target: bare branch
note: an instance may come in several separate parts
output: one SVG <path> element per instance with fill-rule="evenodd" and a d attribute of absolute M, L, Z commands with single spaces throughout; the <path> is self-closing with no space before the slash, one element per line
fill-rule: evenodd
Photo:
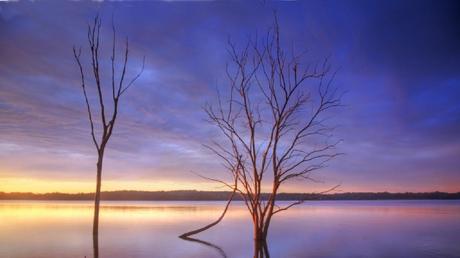
<path fill-rule="evenodd" d="M 95 145 L 97 150 L 99 151 L 100 149 L 99 145 L 96 139 L 94 127 L 94 123 L 92 117 L 92 113 L 87 94 L 86 89 L 84 73 L 82 65 L 80 59 L 81 53 L 81 49 L 80 47 L 77 54 L 77 52 L 75 47 L 73 47 L 73 49 L 74 57 L 78 65 L 81 77 L 81 85 L 83 92 L 87 109 L 88 116 L 89 122 L 90 120 L 91 135 L 93 142 Z"/>
<path fill-rule="evenodd" d="M 284 207 L 280 207 L 272 213 L 275 214 L 276 214 L 280 212 L 285 211 L 294 206 L 304 203 L 306 201 L 304 198 L 303 200 L 299 200 L 288 205 Z M 340 187 L 340 184 L 338 184 L 329 189 L 318 193 L 319 194 L 325 194 L 333 191 Z"/>
<path fill-rule="evenodd" d="M 208 105 L 204 108 L 210 122 L 218 128 L 223 137 L 212 146 L 205 146 L 223 161 L 224 166 L 230 173 L 238 184 L 237 189 L 244 198 L 254 223 L 255 237 L 265 239 L 273 215 L 303 202 L 302 200 L 283 208 L 274 209 L 279 188 L 292 179 L 315 181 L 311 173 L 327 166 L 328 162 L 341 154 L 335 150 L 340 141 L 329 143 L 334 127 L 328 125 L 325 116 L 332 109 L 341 106 L 339 90 L 331 86 L 336 74 L 329 75 L 330 69 L 327 57 L 322 64 L 303 66 L 300 59 L 305 54 L 287 53 L 284 49 L 278 20 L 275 14 L 273 28 L 268 31 L 265 38 L 261 40 L 256 36 L 254 40 L 250 39 L 242 48 L 237 48 L 235 43 L 229 40 L 227 50 L 231 61 L 226 65 L 226 74 L 228 81 L 228 94 L 226 100 L 218 90 L 216 106 Z M 272 187 L 267 199 L 262 198 L 262 189 L 267 186 L 267 181 Z M 316 141 L 324 137 L 325 141 Z M 317 88 L 310 86 L 316 84 Z M 221 180 L 211 179 L 217 182 Z M 325 191 L 331 191 L 337 187 Z M 270 177 L 265 175 L 271 173 Z"/>
<path fill-rule="evenodd" d="M 130 88 L 133 84 L 142 74 L 144 70 L 145 64 L 145 55 L 143 58 L 142 65 L 140 70 L 134 77 L 120 93 L 120 95 L 121 95 Z"/>
<path fill-rule="evenodd" d="M 81 55 L 81 48 L 77 51 L 75 47 L 73 49 L 73 54 L 79 68 L 81 79 L 81 86 L 82 88 L 91 129 L 91 136 L 97 150 L 98 157 L 96 167 L 96 180 L 95 203 L 93 222 L 93 242 L 96 246 L 98 242 L 99 208 L 102 171 L 105 148 L 112 134 L 115 123 L 117 117 L 119 100 L 121 94 L 124 76 L 125 76 L 128 56 L 128 41 L 126 44 L 124 64 L 118 89 L 116 89 L 115 75 L 116 49 L 116 29 L 112 18 L 112 30 L 113 34 L 112 38 L 111 69 L 111 78 L 112 100 L 108 102 L 104 99 L 100 71 L 101 69 L 99 65 L 100 57 L 99 53 L 101 45 L 100 34 L 102 23 L 98 14 L 92 24 L 88 24 L 87 37 L 89 48 L 92 72 L 96 87 L 97 98 L 100 110 L 100 122 L 102 125 L 102 131 L 98 137 L 96 137 L 95 127 L 95 123 L 85 83 L 85 75 L 82 64 L 80 59 Z M 105 106 L 109 104 L 113 111 L 110 120 L 107 121 Z M 127 86 L 129 88 L 140 75 L 139 73 Z M 100 138 L 99 143 L 95 138 Z M 126 87 L 123 92 L 127 89 Z"/>

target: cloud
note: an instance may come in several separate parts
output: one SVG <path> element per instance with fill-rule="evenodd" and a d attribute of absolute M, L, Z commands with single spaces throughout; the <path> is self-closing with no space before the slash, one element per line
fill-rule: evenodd
<path fill-rule="evenodd" d="M 346 182 L 345 189 L 369 189 L 381 182 L 385 189 L 455 189 L 448 181 L 460 181 L 459 161 L 455 158 L 460 146 L 459 63 L 458 2 L 423 2 L 414 7 L 412 3 L 396 1 L 377 3 L 356 1 L 345 4 L 320 1 L 316 2 L 243 3 L 235 2 L 177 3 L 8 3 L 0 5 L 0 109 L 0 177 L 93 178 L 94 154 L 78 73 L 71 50 L 74 45 L 83 47 L 86 70 L 90 67 L 86 45 L 86 25 L 98 11 L 103 17 L 102 46 L 110 46 L 111 38 L 110 21 L 113 13 L 117 29 L 117 47 L 121 50 L 125 36 L 129 36 L 131 49 L 128 75 L 133 76 L 139 69 L 142 56 L 146 56 L 146 70 L 141 78 L 122 100 L 120 115 L 107 153 L 106 174 L 108 178 L 188 180 L 198 180 L 190 171 L 220 176 L 222 168 L 217 158 L 201 146 L 219 137 L 216 129 L 206 122 L 202 106 L 215 98 L 214 89 L 225 84 L 224 68 L 228 61 L 227 44 L 228 37 L 241 46 L 255 31 L 261 35 L 272 22 L 272 9 L 276 7 L 286 45 L 294 43 L 295 49 L 308 49 L 307 62 L 314 63 L 329 55 L 333 64 L 340 68 L 336 83 L 341 89 L 349 91 L 344 98 L 346 107 L 336 113 L 333 122 L 340 125 L 337 134 L 346 141 L 341 147 L 347 154 L 318 176 L 336 182 Z M 102 71 L 110 71 L 108 50 L 102 52 Z M 110 73 L 103 72 L 104 84 L 109 81 Z"/>

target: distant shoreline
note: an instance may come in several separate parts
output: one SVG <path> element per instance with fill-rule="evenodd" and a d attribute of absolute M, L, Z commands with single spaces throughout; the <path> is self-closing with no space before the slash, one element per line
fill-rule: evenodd
<path fill-rule="evenodd" d="M 460 192 L 455 193 L 437 192 L 420 192 L 414 193 L 410 192 L 402 193 L 376 192 L 350 192 L 346 193 L 323 194 L 305 193 L 282 193 L 278 194 L 277 200 L 283 201 L 298 200 L 456 200 L 460 199 Z M 226 191 L 205 191 L 184 190 L 180 191 L 109 191 L 100 193 L 102 200 L 125 201 L 220 201 L 227 200 L 231 193 Z M 0 200 L 65 200 L 69 201 L 90 200 L 94 199 L 94 193 L 46 193 L 42 194 L 18 192 L 10 193 L 0 192 Z M 268 193 L 264 193 L 261 198 L 265 199 L 268 197 Z M 242 200 L 241 196 L 237 196 L 234 200 Z"/>

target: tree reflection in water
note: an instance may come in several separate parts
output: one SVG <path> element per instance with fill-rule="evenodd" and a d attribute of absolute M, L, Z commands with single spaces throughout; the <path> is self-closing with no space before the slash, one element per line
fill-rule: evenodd
<path fill-rule="evenodd" d="M 98 234 L 94 234 L 96 235 L 93 235 L 93 258 L 99 258 L 99 251 L 98 238 Z"/>
<path fill-rule="evenodd" d="M 220 247 L 216 245 L 206 241 L 194 238 L 181 236 L 180 238 L 186 241 L 189 241 L 197 243 L 204 245 L 205 245 L 214 249 L 219 253 L 221 257 L 226 258 L 227 258 L 227 256 L 223 249 Z"/>
<path fill-rule="evenodd" d="M 258 243 L 255 242 L 254 247 L 254 258 L 269 258 L 270 256 L 267 241 L 263 241 Z M 202 240 L 194 238 L 181 236 L 180 238 L 186 241 L 189 241 L 201 244 L 210 247 L 214 249 L 219 253 L 221 257 L 226 258 L 227 258 L 227 256 L 224 250 L 219 246 L 209 242 Z"/>
<path fill-rule="evenodd" d="M 268 245 L 267 241 L 261 241 L 259 242 L 255 242 L 254 245 L 254 258 L 269 258 L 270 256 L 269 252 Z"/>

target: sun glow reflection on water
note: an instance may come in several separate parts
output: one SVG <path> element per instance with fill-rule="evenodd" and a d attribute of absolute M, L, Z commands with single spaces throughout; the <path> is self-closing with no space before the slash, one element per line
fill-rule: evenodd
<path fill-rule="evenodd" d="M 459 257 L 460 249 L 456 243 L 460 242 L 460 201 L 322 201 L 308 203 L 274 218 L 269 237 L 269 249 L 272 257 Z M 217 251 L 207 246 L 181 240 L 177 236 L 184 232 L 206 224 L 218 217 L 224 205 L 224 202 L 117 202 L 102 202 L 100 222 L 100 257 L 220 257 Z M 92 247 L 91 226 L 93 211 L 92 202 L 80 201 L 0 201 L 0 257 L 92 257 Z M 235 203 L 222 223 L 213 229 L 199 235 L 198 237 L 221 247 L 229 257 L 250 257 L 252 253 L 252 230 L 249 215 L 242 203 Z"/>

